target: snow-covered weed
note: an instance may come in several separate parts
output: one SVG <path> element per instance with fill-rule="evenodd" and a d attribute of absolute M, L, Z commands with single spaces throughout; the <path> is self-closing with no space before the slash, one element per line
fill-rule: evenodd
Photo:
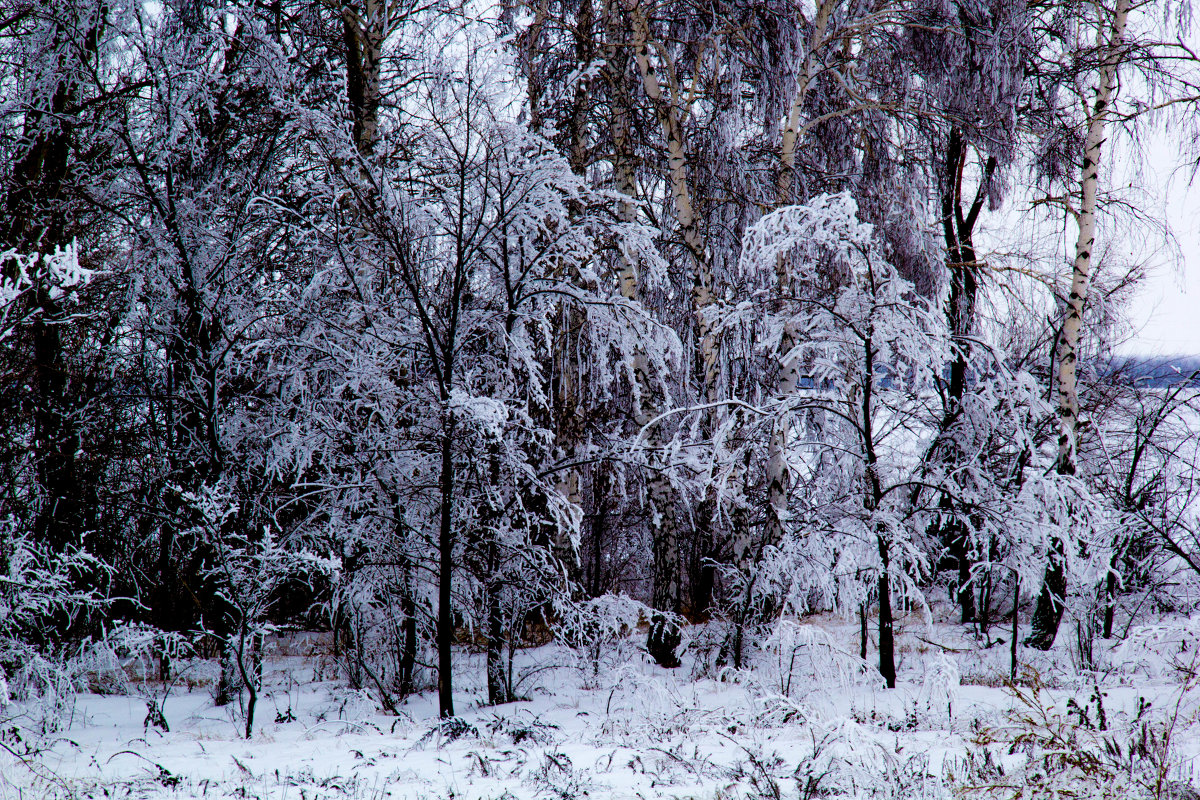
<path fill-rule="evenodd" d="M 661 743 L 689 733 L 706 713 L 698 703 L 685 698 L 682 689 L 674 679 L 647 675 L 630 666 L 610 672 L 611 687 L 608 692 L 598 741 L 626 744 L 641 743 Z"/>
<path fill-rule="evenodd" d="M 44 737 L 57 732 L 67 722 L 74 708 L 76 687 L 71 675 L 62 662 L 44 657 L 35 649 L 17 641 L 0 642 L 0 664 L 4 664 L 8 674 L 5 689 L 5 702 L 0 707 L 0 723 L 6 728 L 19 726 L 25 739 Z"/>
<path fill-rule="evenodd" d="M 1106 708 L 1105 695 L 1097 683 L 1086 696 L 1056 698 L 1034 673 L 1027 676 L 1027 684 L 1008 687 L 1014 703 L 999 726 L 980 728 L 964 758 L 948 766 L 947 777 L 962 796 L 986 798 L 1121 798 L 1125 800 L 1187 796 L 1178 778 L 1180 766 L 1174 744 L 1177 732 L 1185 723 L 1184 710 L 1194 683 L 1181 685 L 1172 708 L 1156 710 L 1141 697 L 1133 710 Z"/>
<path fill-rule="evenodd" d="M 17 721 L 28 730 L 44 735 L 58 730 L 70 714 L 76 690 L 88 687 L 80 679 L 86 671 L 86 657 L 92 647 L 90 643 L 72 650 L 57 647 L 46 637 L 52 630 L 74 621 L 82 614 L 101 608 L 105 604 L 93 589 L 78 588 L 78 576 L 92 576 L 105 568 L 83 550 L 52 553 L 35 541 L 10 517 L 0 521 L 0 675 L 4 675 L 4 690 L 0 702 L 0 712 L 6 725 Z"/>
<path fill-rule="evenodd" d="M 460 717 L 450 717 L 440 720 L 429 728 L 418 740 L 417 745 L 422 747 L 433 746 L 438 747 L 464 739 L 480 739 L 480 733 L 477 727 L 469 723 Z"/>
<path fill-rule="evenodd" d="M 526 709 L 522 709 L 519 713 L 511 717 L 495 714 L 485 727 L 494 736 L 500 736 L 517 746 L 539 745 L 543 746 L 551 744 L 554 740 L 559 727 L 555 724 L 543 722 Z"/>
<path fill-rule="evenodd" d="M 877 731 L 844 718 L 807 725 L 796 742 L 789 741 L 787 746 L 740 745 L 745 756 L 735 764 L 731 776 L 740 796 L 748 798 L 802 798 L 806 800 L 828 797 L 919 799 L 945 797 L 943 783 L 930 773 L 927 754 L 905 755 Z"/>
<path fill-rule="evenodd" d="M 594 787 L 587 770 L 576 768 L 568 754 L 560 751 L 546 751 L 535 765 L 527 769 L 524 778 L 526 784 L 533 788 L 537 797 L 559 800 L 574 800 L 591 794 Z"/>
<path fill-rule="evenodd" d="M 315 712 L 317 722 L 335 721 L 358 723 L 374 716 L 379 711 L 375 699 L 365 688 L 357 690 L 346 687 L 335 687 L 329 690 L 326 701 L 318 706 Z"/>
<path fill-rule="evenodd" d="M 945 723 L 947 727 L 952 726 L 955 700 L 961 678 L 957 662 L 942 652 L 932 660 L 932 664 L 927 668 L 919 694 L 919 704 L 923 706 L 923 711 L 929 718 L 931 723 Z"/>

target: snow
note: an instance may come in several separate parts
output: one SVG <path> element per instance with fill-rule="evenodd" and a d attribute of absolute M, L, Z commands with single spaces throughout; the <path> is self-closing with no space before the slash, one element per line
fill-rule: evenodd
<path fill-rule="evenodd" d="M 14 706 L 8 707 L 0 764 L 0 799 L 36 797 L 242 798 L 652 798 L 869 797 L 950 797 L 954 778 L 979 751 L 981 731 L 1000 742 L 1016 711 L 1031 714 L 1003 684 L 1009 650 L 1002 640 L 978 641 L 960 625 L 926 624 L 916 615 L 900 619 L 898 689 L 884 690 L 872 668 L 857 658 L 857 626 L 835 617 L 815 616 L 782 625 L 758 651 L 752 671 L 719 670 L 714 664 L 717 623 L 690 627 L 683 668 L 668 671 L 654 666 L 639 648 L 642 634 L 610 640 L 597 661 L 557 643 L 522 651 L 518 658 L 520 703 L 486 707 L 482 655 L 456 652 L 459 720 L 439 727 L 435 693 L 410 697 L 397 717 L 380 714 L 370 696 L 329 679 L 328 638 L 308 633 L 275 637 L 252 741 L 240 737 L 244 720 L 237 705 L 215 708 L 210 691 L 215 666 L 205 661 L 184 665 L 162 704 L 170 732 L 146 726 L 146 697 L 163 698 L 160 683 L 135 681 L 128 695 L 80 694 L 60 729 L 39 739 L 28 728 L 14 734 Z M 1069 700 L 1094 717 L 1093 684 L 1101 686 L 1109 730 L 1123 732 L 1145 704 L 1175 717 L 1171 779 L 1187 781 L 1200 750 L 1193 695 L 1196 681 L 1162 669 L 1145 671 L 1149 651 L 1169 661 L 1197 625 L 1167 621 L 1130 638 L 1136 644 L 1101 650 L 1102 672 L 1081 674 L 1072 667 L 1066 635 L 1049 655 L 1020 650 L 1034 684 L 1043 684 L 1048 720 L 1073 719 Z M 1015 776 L 1024 756 L 998 746 L 995 754 Z M 42 753 L 17 759 L 27 744 L 45 747 Z M 1071 728 L 1081 741 L 1106 734 Z"/>

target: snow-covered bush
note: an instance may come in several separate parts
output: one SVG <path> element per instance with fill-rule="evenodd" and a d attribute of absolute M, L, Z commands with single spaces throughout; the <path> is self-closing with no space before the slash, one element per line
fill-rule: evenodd
<path fill-rule="evenodd" d="M 1200 663 L 1200 616 L 1181 620 L 1134 626 L 1124 640 L 1112 648 L 1109 658 L 1111 669 L 1121 674 L 1143 680 L 1158 680 L 1191 676 L 1195 674 Z"/>
<path fill-rule="evenodd" d="M 873 667 L 854 654 L 846 652 L 827 631 L 815 624 L 803 623 L 783 617 L 776 624 L 773 631 L 761 646 L 766 657 L 754 663 L 756 676 L 782 696 L 795 699 L 806 694 L 811 685 L 880 686 L 880 677 Z"/>
<path fill-rule="evenodd" d="M 595 686 L 603 667 L 614 667 L 627 660 L 630 655 L 628 638 L 643 621 L 650 619 L 655 612 L 646 605 L 623 594 L 617 595 L 610 594 L 583 601 L 564 603 L 556 612 L 553 628 L 555 634 L 577 654 L 579 667 L 584 671 L 586 686 Z"/>
<path fill-rule="evenodd" d="M 52 639 L 54 630 L 63 628 L 78 617 L 103 605 L 104 601 L 95 591 L 79 587 L 77 577 L 82 574 L 94 574 L 100 565 L 85 552 L 77 550 L 62 554 L 51 553 L 39 547 L 10 518 L 0 520 L 0 676 L 4 683 L 4 703 L 20 707 L 14 712 L 33 722 L 34 727 L 44 731 L 55 730 L 69 708 L 87 662 L 79 663 L 79 652 L 90 652 L 89 644 L 70 646 Z"/>
<path fill-rule="evenodd" d="M 72 654 L 53 640 L 56 634 L 102 602 L 99 593 L 81 586 L 80 575 L 94 575 L 102 567 L 86 551 L 77 548 L 56 554 L 34 540 L 28 526 L 10 514 L 0 520 L 0 718 L 8 719 L 8 714 L 19 714 L 42 730 L 55 729 L 68 707 L 78 681 L 68 664 Z M 0 342 L 41 313 L 41 305 L 27 301 L 29 292 L 38 291 L 69 308 L 76 292 L 90 281 L 94 274 L 80 265 L 78 246 L 73 242 L 45 254 L 26 254 L 11 250 L 0 251 Z M 19 493 L 23 488 L 14 484 L 5 491 Z"/>
<path fill-rule="evenodd" d="M 789 511 L 764 545 L 748 602 L 768 607 L 808 611 L 814 598 L 818 606 L 852 614 L 874 597 L 880 608 L 880 671 L 891 686 L 895 684 L 892 602 L 924 603 L 920 579 L 929 573 L 934 546 L 927 539 L 931 511 L 914 500 L 912 487 L 926 480 L 920 455 L 929 448 L 940 365 L 948 363 L 951 352 L 944 321 L 888 261 L 872 227 L 861 220 L 856 201 L 846 192 L 768 213 L 747 233 L 739 268 L 758 286 L 782 280 L 786 297 L 769 317 L 762 342 L 787 376 L 760 415 L 775 455 L 773 481 L 796 488 L 787 499 Z M 723 320 L 727 327 L 760 325 L 760 305 L 746 302 Z"/>
<path fill-rule="evenodd" d="M 243 689 L 247 692 L 245 735 L 250 739 L 261 681 L 264 638 L 274 627 L 270 620 L 271 609 L 278 600 L 280 588 L 289 582 L 302 581 L 312 582 L 318 576 L 329 577 L 338 569 L 337 562 L 302 549 L 294 550 L 282 546 L 269 526 L 257 530 L 244 530 L 238 502 L 221 484 L 180 494 L 198 522 L 190 533 L 212 556 L 203 576 L 211 582 L 221 618 L 208 620 L 208 634 L 219 642 L 222 653 L 222 677 L 216 689 L 218 705 L 225 705 Z"/>

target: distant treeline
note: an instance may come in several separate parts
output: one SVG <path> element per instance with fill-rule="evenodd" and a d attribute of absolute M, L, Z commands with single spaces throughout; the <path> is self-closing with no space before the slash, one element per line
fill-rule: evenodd
<path fill-rule="evenodd" d="M 1154 386 L 1172 386 L 1184 383 L 1200 386 L 1200 355 L 1129 355 L 1114 357 L 1108 360 L 1106 373 L 1131 384 Z"/>

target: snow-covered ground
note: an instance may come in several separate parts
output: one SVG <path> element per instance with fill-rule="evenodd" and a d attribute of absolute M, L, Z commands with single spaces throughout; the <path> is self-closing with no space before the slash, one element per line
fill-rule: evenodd
<path fill-rule="evenodd" d="M 1097 672 L 1079 671 L 1066 627 L 1056 649 L 1046 656 L 1021 648 L 1028 679 L 1046 688 L 1007 689 L 1008 642 L 986 647 L 955 624 L 926 625 L 916 616 L 905 620 L 900 638 L 900 687 L 888 692 L 857 658 L 857 625 L 823 616 L 786 624 L 756 653 L 753 671 L 714 668 L 716 629 L 695 626 L 683 668 L 667 671 L 652 665 L 639 649 L 640 637 L 610 643 L 597 664 L 557 644 L 518 653 L 519 691 L 528 699 L 498 707 L 485 706 L 480 657 L 463 652 L 457 668 L 459 724 L 439 727 L 434 695 L 411 697 L 398 717 L 381 714 L 368 696 L 326 679 L 327 665 L 313 653 L 314 637 L 280 640 L 271 659 L 252 740 L 243 740 L 240 708 L 213 706 L 210 665 L 195 665 L 179 679 L 162 705 L 170 732 L 146 725 L 146 696 L 163 696 L 156 683 L 134 684 L 145 696 L 82 694 L 59 730 L 39 740 L 7 723 L 0 755 L 0 798 L 323 798 L 684 798 L 947 797 L 972 790 L 989 774 L 996 784 L 1024 788 L 1054 771 L 1027 767 L 1065 741 L 1069 754 L 1096 752 L 1114 764 L 1071 765 L 1078 797 L 1102 796 L 1125 785 L 1114 775 L 1125 758 L 1144 784 L 1147 759 L 1138 753 L 1160 748 L 1161 797 L 1184 797 L 1200 747 L 1192 671 L 1200 627 L 1185 621 L 1140 630 L 1119 650 L 1100 647 Z M 17 758 L 35 740 L 43 752 Z M 1052 796 L 1049 784 L 1024 796 Z M 1007 640 L 1009 631 L 996 628 L 992 640 Z"/>

